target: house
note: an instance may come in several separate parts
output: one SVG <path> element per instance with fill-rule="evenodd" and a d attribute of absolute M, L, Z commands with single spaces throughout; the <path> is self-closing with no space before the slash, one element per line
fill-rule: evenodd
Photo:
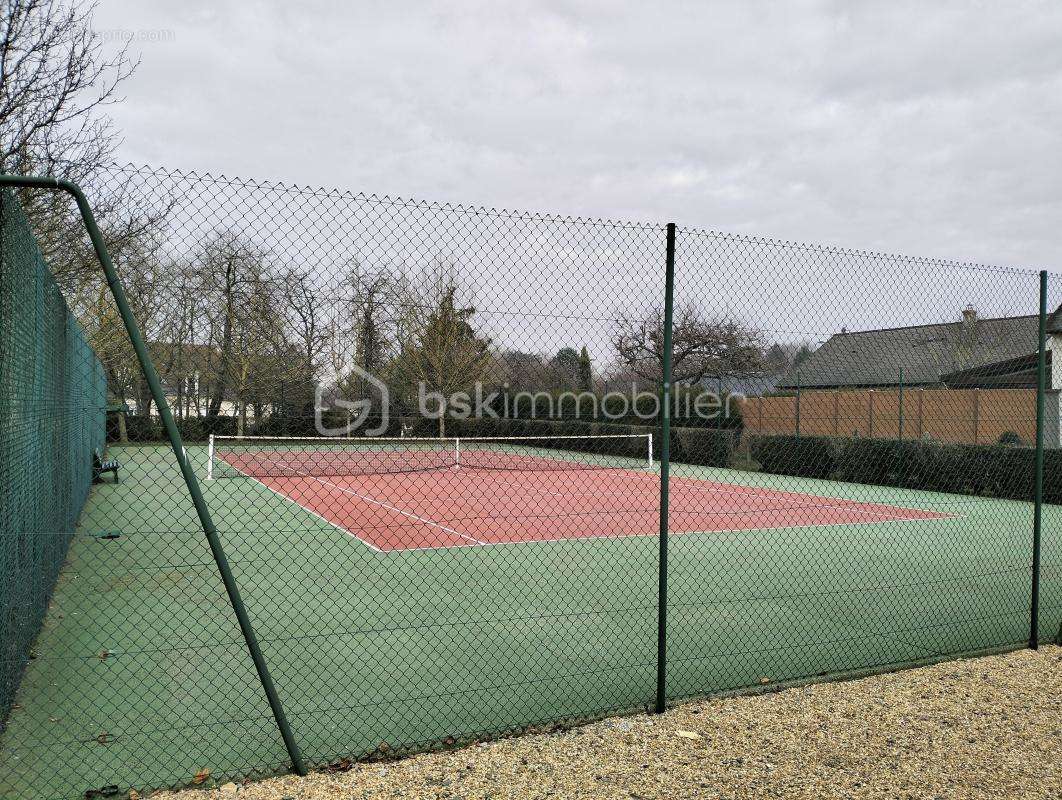
<path fill-rule="evenodd" d="M 797 367 L 788 370 L 777 383 L 778 390 L 884 388 L 901 386 L 928 388 L 1035 388 L 1038 346 L 1038 317 L 1034 315 L 1012 317 L 980 318 L 973 306 L 967 306 L 957 321 L 925 325 L 852 332 L 844 330 L 832 336 Z M 1053 382 L 1050 370 L 1052 350 L 1062 350 L 1062 311 L 1061 307 L 1048 317 L 1048 388 L 1062 388 L 1062 373 Z"/>
<path fill-rule="evenodd" d="M 1033 414 L 1038 362 L 1038 316 L 980 318 L 973 306 L 966 307 L 957 321 L 905 327 L 851 332 L 844 330 L 830 338 L 799 365 L 788 370 L 777 382 L 779 392 L 788 393 L 820 390 L 850 392 L 878 390 L 921 389 L 956 390 L 955 402 L 943 404 L 948 414 L 961 415 L 960 390 L 1025 390 L 1023 400 L 989 391 L 981 395 L 992 395 L 997 410 L 995 424 L 1005 426 L 1021 418 L 1026 429 L 1035 430 Z M 1044 444 L 1055 448 L 1062 444 L 1062 368 L 1053 371 L 1053 352 L 1062 352 L 1062 305 L 1046 319 L 1047 361 Z M 973 442 L 979 442 L 977 392 L 965 392 L 973 399 Z"/>

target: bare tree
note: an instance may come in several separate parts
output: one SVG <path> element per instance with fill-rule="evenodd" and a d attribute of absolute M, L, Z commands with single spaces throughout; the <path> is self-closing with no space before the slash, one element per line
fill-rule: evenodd
<path fill-rule="evenodd" d="M 233 357 L 230 362 L 232 374 L 230 381 L 235 405 L 238 436 L 245 433 L 248 408 L 256 406 L 255 400 L 256 390 L 263 385 L 275 381 L 279 362 L 275 357 L 278 349 L 283 349 L 285 324 L 284 311 L 274 283 L 266 272 L 250 277 L 245 297 L 245 305 L 235 322 Z"/>
<path fill-rule="evenodd" d="M 42 253 L 65 296 L 70 297 L 87 286 L 93 287 L 103 281 L 102 269 L 91 243 L 87 237 L 80 217 L 59 194 L 48 192 L 30 192 L 27 197 L 32 206 L 27 208 Z M 137 251 L 144 241 L 161 239 L 177 201 L 172 198 L 155 207 L 146 207 L 125 196 L 126 182 L 115 182 L 104 187 L 90 188 L 93 210 L 110 254 L 117 264 L 127 249 Z"/>
<path fill-rule="evenodd" d="M 265 254 L 235 231 L 223 230 L 214 233 L 202 246 L 197 258 L 197 271 L 206 304 L 205 311 L 210 321 L 209 343 L 216 354 L 216 363 L 212 365 L 213 379 L 206 414 L 207 418 L 216 418 L 221 412 L 223 402 L 233 394 L 235 374 L 238 370 L 238 343 L 247 339 L 240 329 L 247 324 L 247 316 L 253 305 L 250 300 L 256 286 L 263 278 Z"/>
<path fill-rule="evenodd" d="M 189 416 L 194 407 L 196 417 L 201 415 L 200 394 L 200 358 L 196 357 L 196 321 L 200 313 L 201 292 L 195 269 L 182 264 L 174 266 L 175 280 L 170 293 L 170 306 L 169 323 L 166 339 L 171 345 L 173 355 L 168 366 L 175 389 L 175 405 L 178 418 L 183 419 Z"/>
<path fill-rule="evenodd" d="M 763 367 L 766 374 L 780 374 L 793 367 L 798 366 L 810 355 L 813 345 L 809 340 L 802 342 L 776 342 L 766 348 Z"/>
<path fill-rule="evenodd" d="M 353 292 L 352 303 L 353 326 L 355 337 L 355 361 L 365 372 L 378 375 L 384 364 L 393 338 L 389 328 L 391 322 L 390 315 L 395 304 L 395 292 L 397 287 L 394 275 L 386 269 L 365 270 L 356 265 L 350 277 Z"/>
<path fill-rule="evenodd" d="M 284 304 L 287 313 L 290 345 L 294 358 L 290 360 L 287 378 L 283 383 L 287 388 L 282 399 L 289 412 L 299 416 L 309 415 L 321 365 L 320 358 L 330 332 L 326 311 L 326 298 L 309 274 L 301 273 L 292 267 L 283 276 Z"/>
<path fill-rule="evenodd" d="M 102 37 L 91 28 L 97 3 L 93 0 L 4 0 L 0 26 L 0 170 L 6 173 L 51 175 L 90 185 L 98 168 L 109 161 L 120 138 L 107 114 L 107 107 L 120 101 L 119 88 L 134 72 L 139 62 L 130 58 L 128 44 L 109 51 Z M 23 190 L 18 193 L 47 262 L 66 296 L 89 285 L 90 296 L 100 279 L 99 266 L 67 197 L 59 193 Z M 112 256 L 157 229 L 168 213 L 168 208 L 120 216 L 115 213 L 124 186 L 113 185 L 92 190 L 94 210 Z"/>
<path fill-rule="evenodd" d="M 710 376 L 757 374 L 763 360 L 765 339 L 760 331 L 731 319 L 709 318 L 699 309 L 690 303 L 675 307 L 672 336 L 672 382 L 695 384 Z M 660 382 L 663 370 L 664 342 L 664 311 L 658 306 L 641 319 L 620 312 L 611 340 L 622 366 L 641 378 L 655 384 Z"/>
<path fill-rule="evenodd" d="M 500 370 L 504 381 L 513 392 L 532 391 L 537 391 L 542 388 L 548 370 L 541 355 L 522 351 L 517 349 L 507 349 L 498 354 L 497 358 L 501 366 Z"/>
<path fill-rule="evenodd" d="M 134 350 L 118 315 L 108 288 L 101 279 L 90 283 L 82 283 L 73 291 L 66 293 L 69 304 L 82 323 L 94 348 L 108 371 L 108 383 L 111 393 L 122 400 L 133 399 L 137 414 L 146 415 L 151 412 L 152 400 L 146 381 L 137 367 Z M 172 266 L 161 254 L 163 243 L 158 231 L 145 230 L 114 255 L 115 267 L 125 275 L 125 290 L 131 308 L 149 343 L 156 342 L 169 325 L 167 290 L 171 282 Z M 152 356 L 159 357 L 159 353 L 153 351 Z"/>
<path fill-rule="evenodd" d="M 330 404 L 337 399 L 367 401 L 373 404 L 377 413 L 382 413 L 382 404 L 388 399 L 378 395 L 367 375 L 382 378 L 393 355 L 402 296 L 398 274 L 387 265 L 368 269 L 355 259 L 341 284 L 342 295 L 329 304 L 328 321 L 323 337 L 330 357 L 328 383 L 324 390 Z"/>
<path fill-rule="evenodd" d="M 111 121 L 102 111 L 119 100 L 118 89 L 138 65 L 129 59 L 127 45 L 112 55 L 105 53 L 104 42 L 91 28 L 96 2 L 41 0 L 5 0 L 0 29 L 0 166 L 7 172 L 42 172 L 78 180 L 109 158 L 118 140 Z"/>

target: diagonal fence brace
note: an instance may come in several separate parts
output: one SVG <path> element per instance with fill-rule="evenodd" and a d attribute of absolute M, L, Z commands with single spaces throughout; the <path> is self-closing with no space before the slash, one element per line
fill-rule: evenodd
<path fill-rule="evenodd" d="M 306 775 L 306 768 L 270 674 L 251 622 L 196 476 L 188 460 L 180 433 L 174 420 L 158 376 L 130 307 L 119 276 L 110 256 L 87 199 L 80 187 L 73 182 L 49 177 L 0 175 L 0 186 L 40 189 L 66 192 L 74 198 L 97 257 L 104 271 L 107 282 L 159 412 L 163 426 L 180 468 L 243 636 L 295 772 L 300 775 Z"/>

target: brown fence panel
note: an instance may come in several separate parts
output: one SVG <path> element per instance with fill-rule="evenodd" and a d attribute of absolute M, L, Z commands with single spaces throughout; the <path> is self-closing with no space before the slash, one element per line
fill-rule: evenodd
<path fill-rule="evenodd" d="M 805 435 L 884 438 L 927 439 L 948 443 L 975 444 L 998 443 L 1002 437 L 1010 443 L 1032 444 L 1035 434 L 1035 391 L 1031 389 L 904 389 L 847 390 L 802 392 L 800 397 L 799 430 L 797 423 L 797 401 L 795 396 L 749 397 L 742 405 L 746 429 L 754 433 L 790 435 L 798 432 Z M 901 393 L 902 397 L 902 431 L 901 426 Z"/>

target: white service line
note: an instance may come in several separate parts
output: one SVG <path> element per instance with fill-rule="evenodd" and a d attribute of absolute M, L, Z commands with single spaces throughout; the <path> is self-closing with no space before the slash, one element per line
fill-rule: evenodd
<path fill-rule="evenodd" d="M 318 476 L 303 473 L 295 476 L 277 476 L 281 477 L 297 477 L 310 479 L 331 487 L 347 494 L 380 506 L 386 509 L 453 534 L 476 544 L 482 545 L 487 543 L 474 537 L 421 516 L 368 496 L 330 482 Z M 268 463 L 272 463 L 287 468 L 277 462 L 267 459 L 263 459 Z"/>
<path fill-rule="evenodd" d="M 938 517 L 922 518 L 899 514 L 891 514 L 882 510 L 858 508 L 854 505 L 882 505 L 841 498 L 828 498 L 815 495 L 804 495 L 800 493 L 782 490 L 762 489 L 755 487 L 741 487 L 754 489 L 751 491 L 737 491 L 715 488 L 687 487 L 689 491 L 700 492 L 708 492 L 749 497 L 756 497 L 758 492 L 775 492 L 796 497 L 805 497 L 810 500 L 822 499 L 829 500 L 840 500 L 853 506 L 841 505 L 826 503 L 811 503 L 804 505 L 793 506 L 792 510 L 806 510 L 814 508 L 826 508 L 883 517 L 896 520 L 920 520 L 950 517 L 952 515 L 942 514 Z M 919 509 L 908 509 L 897 506 L 890 507 L 914 512 L 938 514 L 940 512 L 926 512 Z M 752 509 L 747 513 L 752 513 L 757 511 L 788 510 L 787 509 Z"/>
<path fill-rule="evenodd" d="M 297 505 L 302 510 L 319 519 L 349 537 L 354 538 L 371 549 L 376 552 L 383 552 L 381 549 L 357 535 L 353 532 L 329 520 L 318 513 L 269 486 L 259 479 L 243 471 L 231 464 L 225 463 L 232 467 L 245 476 L 253 479 L 269 491 L 286 501 Z"/>
<path fill-rule="evenodd" d="M 900 514 L 894 514 L 881 510 L 856 507 L 860 505 L 882 505 L 841 498 L 831 498 L 784 490 L 777 490 L 764 487 L 745 487 L 735 484 L 733 489 L 680 485 L 672 488 L 672 497 L 676 499 L 683 490 L 687 491 L 737 496 L 754 498 L 759 497 L 766 500 L 777 499 L 765 495 L 769 493 L 792 497 L 796 500 L 812 501 L 791 506 L 772 508 L 755 508 L 727 510 L 731 514 L 748 514 L 790 511 L 798 512 L 815 508 L 825 508 L 896 520 L 915 520 L 923 518 Z M 630 492 L 561 492 L 530 487 L 529 495 L 543 494 L 560 497 L 628 497 Z M 813 502 L 819 499 L 841 501 L 854 504 L 851 506 L 832 503 Z M 516 487 L 521 485 L 498 479 L 496 482 Z M 679 513 L 698 513 L 694 511 L 683 511 L 673 510 Z M 911 511 L 921 511 L 918 509 L 903 509 Z M 685 481 L 698 480 L 685 478 Z M 952 515 L 942 514 L 945 518 Z M 937 514 L 940 512 L 927 512 Z"/>

